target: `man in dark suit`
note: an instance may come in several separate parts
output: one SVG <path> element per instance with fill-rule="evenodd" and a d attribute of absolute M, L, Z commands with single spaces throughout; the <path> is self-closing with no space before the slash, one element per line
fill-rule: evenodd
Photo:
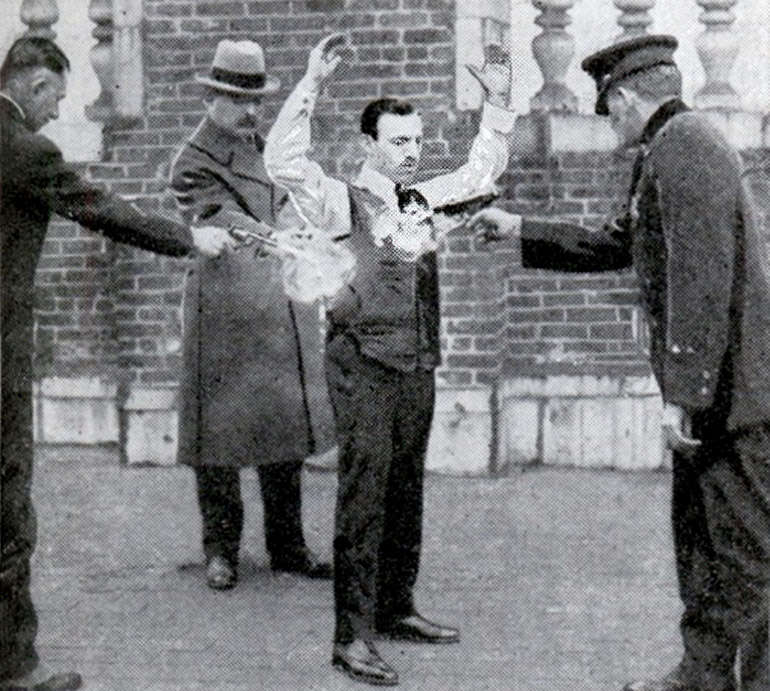
<path fill-rule="evenodd" d="M 128 203 L 99 189 L 66 166 L 56 145 L 36 131 L 58 115 L 58 103 L 64 96 L 69 62 L 55 43 L 43 38 L 21 38 L 12 45 L 0 69 L 0 228 L 2 247 L 0 266 L 2 353 L 2 455 L 0 497 L 0 688 L 51 690 L 78 688 L 81 682 L 79 674 L 53 674 L 40 664 L 34 645 L 37 621 L 30 595 L 30 558 L 36 542 L 35 515 L 30 496 L 33 464 L 31 381 L 32 377 L 34 276 L 50 217 L 54 212 L 103 233 L 112 239 L 171 256 L 183 256 L 197 248 L 202 253 L 213 257 L 233 242 L 224 230 L 213 228 L 190 229 L 163 217 L 143 214 Z"/>
<path fill-rule="evenodd" d="M 664 400 L 664 435 L 673 453 L 672 520 L 680 594 L 685 609 L 680 622 L 685 654 L 677 668 L 660 680 L 628 684 L 626 691 L 725 691 L 739 687 L 746 691 L 768 690 L 768 585 L 770 581 L 770 290 L 764 242 L 740 156 L 704 115 L 691 112 L 681 100 L 681 76 L 672 57 L 678 42 L 670 36 L 647 36 L 621 43 L 588 57 L 582 65 L 596 80 L 598 91 L 596 113 L 608 116 L 624 145 L 638 147 L 626 215 L 599 233 L 566 224 L 521 219 L 496 209 L 480 212 L 475 220 L 498 226 L 492 235 L 521 234 L 522 265 L 566 271 L 596 271 L 635 267 L 651 336 L 651 363 Z M 739 680 L 733 671 L 739 657 Z"/>
<path fill-rule="evenodd" d="M 325 359 L 326 374 L 334 412 L 340 452 L 334 547 L 335 625 L 332 664 L 353 679 L 375 685 L 397 685 L 399 673 L 380 657 L 373 640 L 379 637 L 425 643 L 453 643 L 459 641 L 459 630 L 429 621 L 417 611 L 414 595 L 421 553 L 424 466 L 434 406 L 434 371 L 439 361 L 439 299 L 438 270 L 430 216 L 433 209 L 478 196 L 504 171 L 508 160 L 507 134 L 512 129 L 515 115 L 507 107 L 511 76 L 501 51 L 490 51 L 485 68 L 473 71 L 487 93 L 481 120 L 465 166 L 411 186 L 418 174 L 423 138 L 422 117 L 412 104 L 395 98 L 378 98 L 363 108 L 360 123 L 366 157 L 357 177 L 349 184 L 327 175 L 309 156 L 312 112 L 322 87 L 342 59 L 343 34 L 324 38 L 310 53 L 307 71 L 284 104 L 266 140 L 265 165 L 274 181 L 290 190 L 295 204 L 315 227 L 333 237 L 344 237 L 357 262 L 357 273 L 331 301 Z"/>
<path fill-rule="evenodd" d="M 251 245 L 214 259 L 201 259 L 189 274 L 185 294 L 184 375 L 181 388 L 180 461 L 194 467 L 201 515 L 207 583 L 213 589 L 228 589 L 236 583 L 244 511 L 240 487 L 240 467 L 255 466 L 258 473 L 264 509 L 265 542 L 272 568 L 315 578 L 331 578 L 331 568 L 308 549 L 303 536 L 301 512 L 301 476 L 303 459 L 324 445 L 322 417 L 326 409 L 328 440 L 332 441 L 332 413 L 322 373 L 319 307 L 290 301 L 283 291 L 281 260 Z M 206 86 L 206 115 L 173 162 L 171 186 L 184 220 L 199 218 L 216 224 L 233 211 L 269 224 L 297 225 L 287 194 L 274 186 L 265 171 L 262 156 L 263 143 L 257 131 L 263 96 L 278 90 L 279 80 L 266 74 L 263 50 L 255 41 L 220 41 L 209 74 L 198 79 Z"/>

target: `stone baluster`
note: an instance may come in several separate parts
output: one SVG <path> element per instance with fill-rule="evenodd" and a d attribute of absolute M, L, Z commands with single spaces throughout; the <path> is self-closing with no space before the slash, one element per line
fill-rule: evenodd
<path fill-rule="evenodd" d="M 616 41 L 622 41 L 646 34 L 648 28 L 652 23 L 652 19 L 649 14 L 649 10 L 655 6 L 655 0 L 614 0 L 614 4 L 621 12 L 617 22 L 624 31 L 617 37 Z"/>
<path fill-rule="evenodd" d="M 739 40 L 731 28 L 736 16 L 731 9 L 737 4 L 737 0 L 697 0 L 697 4 L 704 9 L 699 18 L 707 29 L 696 38 L 696 47 L 705 72 L 705 84 L 695 95 L 694 104 L 700 108 L 712 108 L 739 109 L 741 104 L 739 96 L 730 84 L 730 74 L 739 50 Z"/>
<path fill-rule="evenodd" d="M 44 37 L 46 38 L 53 39 L 57 36 L 52 27 L 59 20 L 59 12 L 56 0 L 23 0 L 20 9 L 20 16 L 21 20 L 28 28 L 25 33 L 26 36 Z"/>
<path fill-rule="evenodd" d="M 114 94 L 115 113 L 118 118 L 130 120 L 141 116 L 143 103 L 143 71 L 142 48 L 142 0 L 113 0 L 113 62 L 115 89 Z"/>
<path fill-rule="evenodd" d="M 88 15 L 95 25 L 92 31 L 92 35 L 97 41 L 91 49 L 90 54 L 91 63 L 100 85 L 101 89 L 96 101 L 86 107 L 85 111 L 88 118 L 93 121 L 102 122 L 108 121 L 114 111 L 114 78 L 113 43 L 113 15 L 112 0 L 91 0 L 88 11 Z"/>
<path fill-rule="evenodd" d="M 540 68 L 544 82 L 542 88 L 530 101 L 530 106 L 533 111 L 553 111 L 576 112 L 578 103 L 577 98 L 565 83 L 566 74 L 575 51 L 574 39 L 565 29 L 571 22 L 568 12 L 574 6 L 575 0 L 532 0 L 533 4 L 541 13 L 535 21 L 544 30 L 533 39 L 532 48 L 534 57 Z"/>

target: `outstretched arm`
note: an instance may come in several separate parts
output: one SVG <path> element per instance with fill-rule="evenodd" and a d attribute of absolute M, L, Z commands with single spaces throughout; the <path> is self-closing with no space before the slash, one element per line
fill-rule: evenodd
<path fill-rule="evenodd" d="M 298 211 L 311 225 L 325 230 L 336 236 L 346 235 L 350 230 L 350 215 L 347 189 L 343 182 L 327 176 L 319 164 L 309 158 L 311 139 L 310 123 L 316 100 L 324 83 L 331 75 L 341 59 L 338 51 L 345 39 L 340 33 L 325 37 L 311 52 L 307 71 L 284 104 L 267 137 L 264 153 L 265 167 L 273 181 L 279 186 L 289 190 L 292 200 Z"/>
<path fill-rule="evenodd" d="M 189 228 L 172 220 L 156 214 L 145 214 L 129 202 L 114 194 L 109 193 L 80 176 L 75 170 L 65 163 L 58 148 L 45 138 L 41 138 L 40 146 L 26 171 L 26 182 L 36 198 L 47 199 L 49 205 L 55 212 L 88 228 L 102 233 L 113 240 L 165 255 L 183 256 L 194 249 L 207 256 L 215 256 L 232 243 L 226 232 L 217 228 Z"/>
<path fill-rule="evenodd" d="M 625 269 L 632 265 L 631 240 L 623 217 L 599 230 L 592 230 L 575 224 L 552 220 L 529 218 L 510 213 L 498 208 L 492 207 L 476 213 L 469 222 L 470 226 L 489 242 L 519 237 L 523 267 L 555 270 L 569 272 L 595 272 Z"/>

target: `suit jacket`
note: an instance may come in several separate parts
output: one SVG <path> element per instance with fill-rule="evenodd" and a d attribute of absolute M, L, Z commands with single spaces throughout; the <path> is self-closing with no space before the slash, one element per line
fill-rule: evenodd
<path fill-rule="evenodd" d="M 32 379 L 34 276 L 51 215 L 55 213 L 102 233 L 111 239 L 172 256 L 186 255 L 194 247 L 189 228 L 157 215 L 145 215 L 129 203 L 103 190 L 80 176 L 64 162 L 60 151 L 55 144 L 44 136 L 30 131 L 25 124 L 24 114 L 14 102 L 0 94 L 0 219 L 1 247 L 0 283 L 2 294 L 2 387 L 7 390 L 29 391 Z"/>
<path fill-rule="evenodd" d="M 292 304 L 283 291 L 281 261 L 251 245 L 212 259 L 199 258 L 187 279 L 184 308 L 184 371 L 180 395 L 180 462 L 192 465 L 240 466 L 301 459 L 317 449 L 328 447 L 332 440 L 332 416 L 321 365 L 321 325 L 318 305 Z M 272 184 L 262 163 L 262 141 L 258 136 L 246 138 L 228 132 L 206 117 L 180 150 L 173 164 L 171 186 L 181 214 L 191 223 L 198 218 L 215 225 L 222 212 L 236 211 L 270 224 L 291 224 L 287 195 Z"/>
<path fill-rule="evenodd" d="M 574 271 L 610 270 L 634 266 L 651 334 L 651 363 L 664 399 L 693 413 L 710 411 L 716 420 L 734 429 L 770 420 L 770 285 L 764 241 L 739 155 L 704 115 L 691 112 L 676 99 L 663 105 L 647 124 L 635 166 L 626 217 L 595 233 L 578 227 L 525 221 L 522 228 L 522 261 L 525 266 Z"/>

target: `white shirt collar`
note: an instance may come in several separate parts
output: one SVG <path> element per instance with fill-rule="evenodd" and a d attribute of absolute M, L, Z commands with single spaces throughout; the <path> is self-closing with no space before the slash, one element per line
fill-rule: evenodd
<path fill-rule="evenodd" d="M 365 161 L 355 181 L 355 185 L 368 190 L 390 205 L 396 202 L 395 183 L 391 180 L 370 166 Z"/>
<path fill-rule="evenodd" d="M 0 96 L 10 102 L 17 110 L 20 115 L 21 115 L 22 119 L 26 119 L 26 115 L 22 107 L 10 96 L 7 93 L 0 91 Z"/>

